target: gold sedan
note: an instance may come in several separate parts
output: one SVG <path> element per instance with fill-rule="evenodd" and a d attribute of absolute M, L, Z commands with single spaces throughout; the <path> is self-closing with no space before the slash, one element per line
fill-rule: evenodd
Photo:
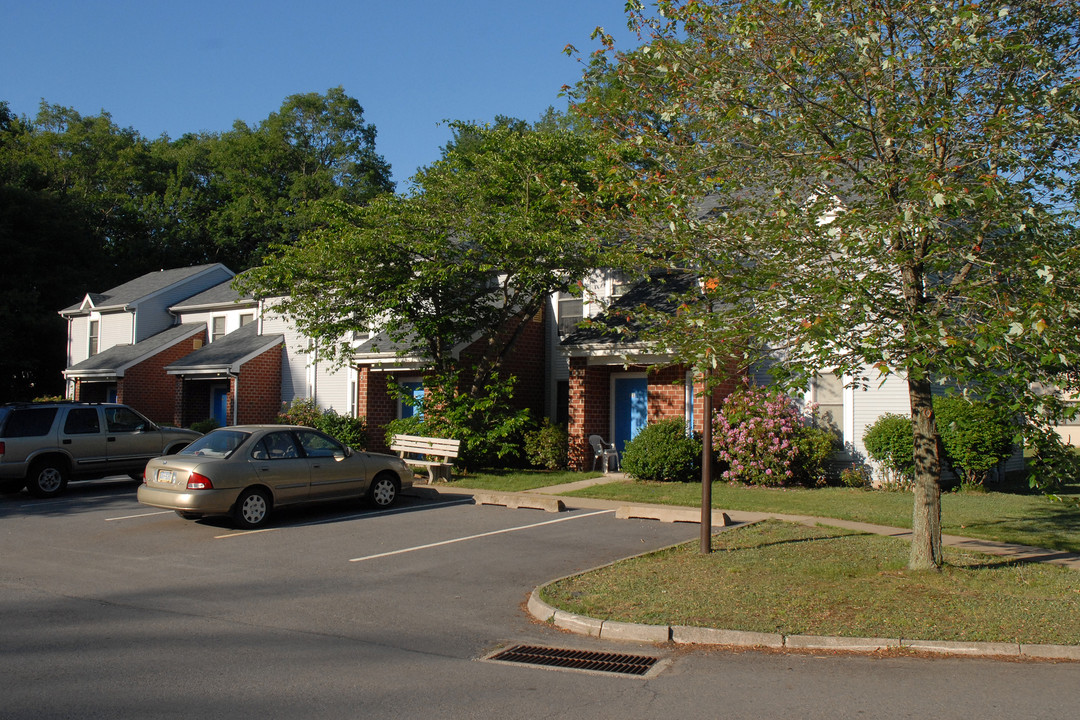
<path fill-rule="evenodd" d="M 155 458 L 147 463 L 143 482 L 138 491 L 138 502 L 154 507 L 174 510 L 185 519 L 196 519 L 209 515 L 231 515 L 239 527 L 253 529 L 265 525 L 275 508 L 302 503 L 364 499 L 377 508 L 387 508 L 395 503 L 402 489 L 412 485 L 412 470 L 397 456 L 359 452 L 308 426 L 256 425 L 215 429 L 176 454 Z"/>

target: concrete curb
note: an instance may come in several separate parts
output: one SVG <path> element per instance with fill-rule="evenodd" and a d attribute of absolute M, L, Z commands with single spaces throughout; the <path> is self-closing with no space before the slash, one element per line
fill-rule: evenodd
<path fill-rule="evenodd" d="M 617 519 L 649 519 L 667 523 L 681 523 L 700 524 L 701 520 L 701 511 L 696 509 L 673 507 L 667 508 L 651 506 L 628 505 L 618 507 L 615 515 Z M 731 519 L 727 513 L 717 511 L 712 513 L 711 520 L 712 527 L 725 527 L 732 524 Z"/>
<path fill-rule="evenodd" d="M 562 500 L 552 496 L 505 492 L 485 492 L 473 492 L 474 501 L 478 505 L 495 505 L 504 506 L 511 509 L 537 509 L 554 513 L 566 511 L 566 506 Z"/>
<path fill-rule="evenodd" d="M 530 615 L 538 620 L 575 633 L 603 639 L 657 644 L 671 642 L 677 645 L 709 645 L 748 648 L 763 648 L 801 650 L 822 650 L 856 652 L 872 652 L 901 649 L 924 653 L 989 657 L 1008 657 L 1073 661 L 1080 662 L 1080 646 L 1039 645 L 992 642 L 965 642 L 822 636 L 789 635 L 685 626 L 649 625 L 596 619 L 559 610 L 539 598 L 541 587 L 531 592 L 527 605 Z"/>

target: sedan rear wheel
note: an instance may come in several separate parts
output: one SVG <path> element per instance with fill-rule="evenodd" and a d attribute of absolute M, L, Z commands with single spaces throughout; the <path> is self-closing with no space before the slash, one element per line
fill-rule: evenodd
<path fill-rule="evenodd" d="M 234 506 L 233 516 L 237 524 L 244 529 L 253 529 L 263 526 L 269 518 L 271 509 L 271 500 L 266 491 L 260 488 L 253 488 L 243 491 Z"/>
<path fill-rule="evenodd" d="M 392 473 L 383 473 L 376 476 L 368 490 L 368 499 L 371 504 L 378 508 L 387 508 L 393 505 L 397 500 L 399 493 L 399 481 Z"/>

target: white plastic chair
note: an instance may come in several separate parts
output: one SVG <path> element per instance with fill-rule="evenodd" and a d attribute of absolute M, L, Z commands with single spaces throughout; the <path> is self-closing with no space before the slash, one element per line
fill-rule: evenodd
<path fill-rule="evenodd" d="M 611 468 L 611 459 L 615 460 L 615 469 L 619 469 L 620 465 L 619 455 L 613 444 L 607 443 L 598 435 L 590 435 L 589 441 L 594 453 L 594 464 L 593 469 L 596 470 L 599 463 L 603 462 L 603 469 L 606 474 Z"/>

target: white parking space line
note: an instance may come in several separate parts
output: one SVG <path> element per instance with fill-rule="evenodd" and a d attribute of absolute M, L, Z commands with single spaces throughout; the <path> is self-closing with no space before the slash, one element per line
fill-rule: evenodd
<path fill-rule="evenodd" d="M 435 503 L 414 507 L 382 511 L 377 510 L 345 516 L 337 516 L 331 519 L 292 524 L 286 526 L 266 528 L 257 530 L 239 531 L 213 537 L 215 539 L 227 539 L 281 530 L 332 524 L 345 521 L 378 515 L 378 516 L 417 512 L 433 508 L 467 504 L 473 504 L 474 500 L 470 499 Z"/>
<path fill-rule="evenodd" d="M 574 520 L 587 518 L 598 515 L 615 513 L 615 509 L 599 511 L 552 520 L 533 524 L 504 529 L 418 546 L 362 557 L 350 559 L 349 562 L 360 562 L 422 550 L 503 534 Z"/>
<path fill-rule="evenodd" d="M 110 522 L 117 521 L 162 515 L 173 514 L 173 511 L 166 510 L 162 511 L 159 511 L 134 515 L 123 516 L 119 517 L 106 518 L 104 522 Z"/>

